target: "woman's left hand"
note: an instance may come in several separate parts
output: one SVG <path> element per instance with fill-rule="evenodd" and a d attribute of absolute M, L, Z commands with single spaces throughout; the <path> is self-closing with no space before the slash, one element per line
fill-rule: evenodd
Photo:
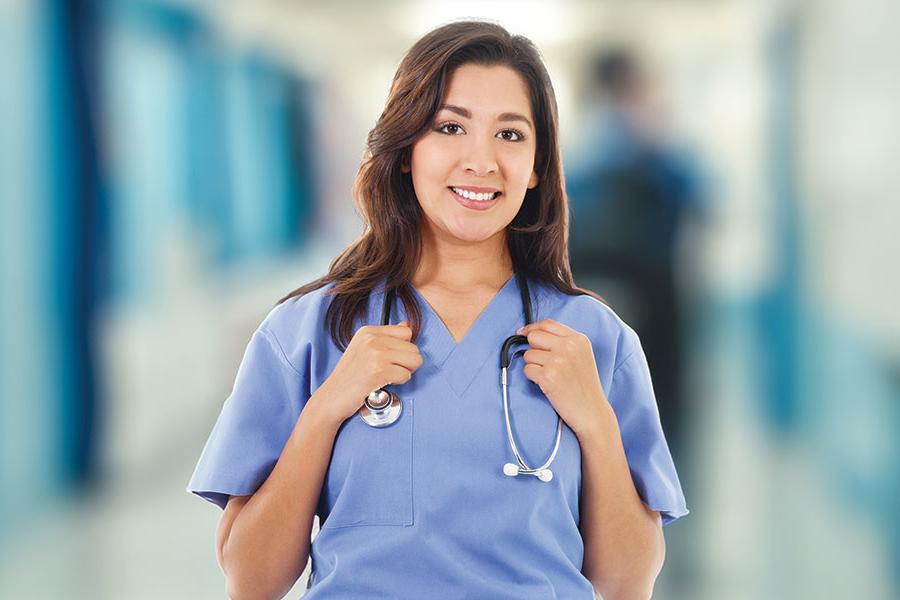
<path fill-rule="evenodd" d="M 537 384 L 549 400 L 558 414 L 577 436 L 595 428 L 602 419 L 608 416 L 609 405 L 601 384 L 591 342 L 587 336 L 551 319 L 545 319 L 518 329 L 517 334 L 527 336 L 530 347 L 523 355 L 526 362 L 524 373 L 527 378 Z"/>

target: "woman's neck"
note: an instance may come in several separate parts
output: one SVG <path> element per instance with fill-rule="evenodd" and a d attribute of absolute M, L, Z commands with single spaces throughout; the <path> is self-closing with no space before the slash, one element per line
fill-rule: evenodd
<path fill-rule="evenodd" d="M 419 290 L 429 287 L 450 291 L 461 292 L 480 287 L 499 289 L 515 273 L 506 243 L 505 230 L 482 242 L 464 242 L 439 240 L 428 234 L 423 239 L 423 255 L 411 283 Z"/>

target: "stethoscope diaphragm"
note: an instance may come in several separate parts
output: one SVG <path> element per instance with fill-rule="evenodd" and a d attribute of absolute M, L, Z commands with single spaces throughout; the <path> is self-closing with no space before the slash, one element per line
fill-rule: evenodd
<path fill-rule="evenodd" d="M 397 421 L 402 411 L 402 404 L 399 397 L 392 392 L 384 388 L 380 388 L 370 393 L 366 398 L 358 412 L 363 421 L 369 425 L 375 427 L 384 427 L 392 424 Z"/>

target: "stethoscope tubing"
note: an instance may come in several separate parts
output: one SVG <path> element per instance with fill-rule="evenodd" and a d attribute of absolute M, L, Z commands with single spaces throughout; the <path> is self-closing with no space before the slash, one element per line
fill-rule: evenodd
<path fill-rule="evenodd" d="M 542 466 L 535 468 L 530 467 L 524 460 L 519 451 L 514 438 L 509 412 L 508 386 L 507 379 L 507 367 L 501 368 L 501 383 L 503 398 L 504 415 L 508 440 L 517 461 L 520 467 L 519 474 L 527 474 L 538 475 L 549 467 L 555 458 L 560 444 L 562 428 L 562 421 L 558 414 L 557 429 L 554 447 L 549 457 Z"/>
<path fill-rule="evenodd" d="M 518 463 L 518 467 L 510 463 L 504 465 L 503 473 L 509 476 L 516 476 L 522 474 L 533 475 L 545 482 L 549 482 L 553 475 L 549 468 L 559 449 L 562 430 L 562 418 L 557 413 L 557 429 L 554 447 L 549 457 L 541 467 L 531 468 L 523 459 L 515 441 L 509 412 L 508 369 L 510 362 L 510 348 L 517 344 L 528 344 L 527 336 L 513 335 L 506 339 L 501 348 L 500 358 L 501 380 L 505 424 L 509 444 Z M 390 425 L 398 419 L 402 408 L 402 404 L 396 394 L 384 388 L 379 388 L 367 396 L 359 412 L 361 418 L 368 424 L 374 427 L 382 427 Z M 530 293 L 526 277 L 517 271 L 516 276 L 521 294 L 526 325 L 533 323 Z M 396 291 L 392 288 L 386 291 L 382 307 L 381 324 L 388 325 L 390 318 L 390 313 Z"/>

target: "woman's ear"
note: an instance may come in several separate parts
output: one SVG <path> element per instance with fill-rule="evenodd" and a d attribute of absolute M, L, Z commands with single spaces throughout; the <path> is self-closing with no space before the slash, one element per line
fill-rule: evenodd
<path fill-rule="evenodd" d="M 536 172 L 537 171 L 533 171 L 528 183 L 527 188 L 529 189 L 533 189 L 538 186 L 539 180 L 538 176 Z"/>
<path fill-rule="evenodd" d="M 402 173 L 409 173 L 411 170 L 410 166 L 406 164 L 401 164 L 400 169 Z"/>

